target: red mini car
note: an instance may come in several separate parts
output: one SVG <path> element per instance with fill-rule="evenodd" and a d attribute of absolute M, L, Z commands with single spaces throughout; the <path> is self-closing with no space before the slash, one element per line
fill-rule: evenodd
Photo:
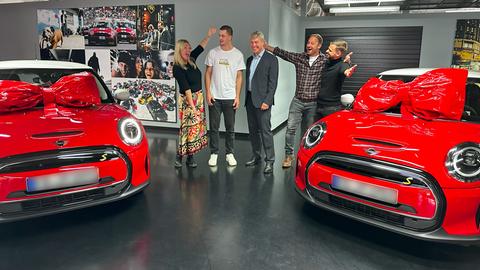
<path fill-rule="evenodd" d="M 384 72 L 377 78 L 370 79 L 360 90 L 352 106 L 322 119 L 309 128 L 302 141 L 298 154 L 295 181 L 296 190 L 307 201 L 317 206 L 378 227 L 416 238 L 440 241 L 465 242 L 480 241 L 480 73 L 467 71 L 458 69 L 408 69 Z"/>
<path fill-rule="evenodd" d="M 108 20 L 98 20 L 89 30 L 89 34 L 87 38 L 88 40 L 88 45 L 98 45 L 96 44 L 106 45 L 117 46 L 117 32 L 114 28 L 112 22 Z"/>
<path fill-rule="evenodd" d="M 0 222 L 14 220 L 72 210 L 119 200 L 143 190 L 149 183 L 149 158 L 148 145 L 144 130 L 140 122 L 124 109 L 115 103 L 111 94 L 103 82 L 88 66 L 69 62 L 45 61 L 6 61 L 0 63 L 0 156 Z"/>
<path fill-rule="evenodd" d="M 136 30 L 135 25 L 133 22 L 125 20 L 121 20 L 116 23 L 116 27 L 117 37 L 118 43 L 123 42 L 135 44 L 136 42 Z"/>

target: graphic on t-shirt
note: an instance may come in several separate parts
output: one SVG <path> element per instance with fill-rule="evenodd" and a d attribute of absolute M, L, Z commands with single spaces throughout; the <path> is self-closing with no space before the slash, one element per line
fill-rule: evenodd
<path fill-rule="evenodd" d="M 220 65 L 224 65 L 229 66 L 230 65 L 228 59 L 219 59 L 219 63 Z"/>

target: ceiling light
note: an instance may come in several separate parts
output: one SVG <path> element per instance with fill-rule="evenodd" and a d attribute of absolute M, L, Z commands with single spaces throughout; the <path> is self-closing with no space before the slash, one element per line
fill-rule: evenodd
<path fill-rule="evenodd" d="M 365 7 L 342 7 L 330 8 L 329 11 L 331 13 L 336 13 L 334 14 L 341 13 L 373 13 L 384 12 L 382 13 L 389 12 L 400 12 L 400 6 L 369 6 Z"/>
<path fill-rule="evenodd" d="M 324 5 L 337 5 L 352 4 L 371 3 L 381 3 L 386 2 L 384 3 L 391 2 L 402 2 L 405 0 L 324 0 Z"/>
<path fill-rule="evenodd" d="M 461 13 L 476 12 L 480 12 L 480 8 L 456 8 L 454 9 L 420 9 L 410 10 L 409 13 L 412 14 L 419 14 L 438 13 Z"/>
<path fill-rule="evenodd" d="M 459 8 L 455 9 L 449 9 L 444 12 L 447 13 L 462 13 L 466 12 L 464 13 L 471 12 L 480 12 L 480 8 Z"/>
<path fill-rule="evenodd" d="M 36 2 L 44 2 L 49 0 L 0 0 L 0 4 L 10 4 L 19 3 Z"/>

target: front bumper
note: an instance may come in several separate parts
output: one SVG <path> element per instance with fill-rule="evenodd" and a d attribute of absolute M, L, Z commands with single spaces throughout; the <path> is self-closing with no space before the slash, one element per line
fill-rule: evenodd
<path fill-rule="evenodd" d="M 0 205 L 0 222 L 12 221 L 73 210 L 111 202 L 123 199 L 143 190 L 149 183 L 149 164 L 148 147 L 146 143 L 136 149 L 132 149 L 127 153 L 115 146 L 97 146 L 54 150 L 11 156 L 0 160 L 0 187 L 2 187 Z M 51 190 L 29 192 L 26 186 L 26 177 L 54 173 L 58 171 L 72 170 L 95 165 L 99 171 L 99 183 L 81 186 L 74 186 Z"/>
<path fill-rule="evenodd" d="M 98 188 L 86 189 L 74 192 L 67 193 L 60 195 L 36 199 L 30 199 L 19 201 L 4 203 L 0 203 L 0 223 L 20 220 L 48 215 L 70 211 L 108 203 L 124 199 L 142 191 L 149 185 L 148 181 L 138 186 L 133 186 L 127 180 L 110 186 Z"/>
<path fill-rule="evenodd" d="M 298 155 L 297 170 L 295 177 L 295 189 L 305 200 L 314 205 L 362 222 L 394 232 L 419 239 L 443 242 L 458 243 L 463 243 L 480 241 L 479 220 L 480 190 L 475 189 L 465 190 L 440 190 L 428 183 L 437 200 L 437 209 L 436 214 L 429 217 L 417 218 L 414 214 L 408 215 L 400 211 L 394 211 L 374 202 L 360 198 L 354 195 L 322 188 L 329 180 L 314 181 L 315 187 L 311 186 L 309 179 L 309 171 L 314 157 L 307 156 L 304 152 L 300 151 Z M 325 170 L 337 174 L 343 172 L 327 166 Z M 313 170 L 318 177 L 318 167 Z M 323 174 L 322 177 L 330 178 L 329 174 Z M 366 175 L 358 175 L 360 179 Z M 372 178 L 372 184 L 376 179 Z"/>
<path fill-rule="evenodd" d="M 459 244 L 480 241 L 480 235 L 470 236 L 450 235 L 441 227 L 433 231 L 427 232 L 417 232 L 409 230 L 404 229 L 371 219 L 367 218 L 352 211 L 344 210 L 338 208 L 322 202 L 315 199 L 306 190 L 304 191 L 300 190 L 296 185 L 295 189 L 300 196 L 310 203 L 318 207 L 328 210 L 355 220 L 388 230 L 397 233 L 407 236 L 419 239 L 440 242 L 457 243 Z"/>

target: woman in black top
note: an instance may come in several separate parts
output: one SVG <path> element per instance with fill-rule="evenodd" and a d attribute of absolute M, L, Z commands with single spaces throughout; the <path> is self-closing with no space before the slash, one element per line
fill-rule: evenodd
<path fill-rule="evenodd" d="M 179 134 L 179 141 L 175 166 L 177 168 L 182 166 L 182 157 L 188 155 L 186 165 L 192 167 L 197 167 L 192 155 L 207 146 L 208 142 L 205 116 L 204 99 L 202 91 L 202 75 L 195 62 L 197 58 L 204 50 L 210 37 L 216 32 L 216 28 L 209 28 L 207 35 L 192 52 L 190 44 L 187 40 L 181 39 L 176 42 L 174 57 L 173 75 L 178 82 L 180 95 L 179 100 L 180 129 Z"/>

